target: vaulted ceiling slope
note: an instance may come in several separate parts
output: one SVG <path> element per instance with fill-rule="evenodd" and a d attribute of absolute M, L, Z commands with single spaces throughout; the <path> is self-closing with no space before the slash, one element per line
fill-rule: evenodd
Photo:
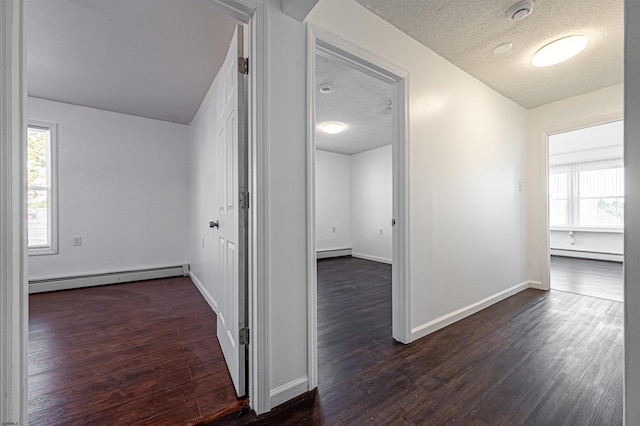
<path fill-rule="evenodd" d="M 26 0 L 26 13 L 28 92 L 30 96 L 178 123 L 187 124 L 192 120 L 222 63 L 236 22 L 192 0 Z"/>
<path fill-rule="evenodd" d="M 534 0 L 534 11 L 524 20 L 516 22 L 507 17 L 507 12 L 518 0 L 393 0 L 356 0 L 357 2 L 484 83 L 526 108 L 531 108 L 614 85 L 623 83 L 623 0 Z M 571 35 L 586 35 L 590 41 L 584 52 L 564 63 L 545 68 L 536 68 L 531 65 L 530 59 L 538 49 L 556 39 Z M 506 53 L 494 54 L 492 49 L 503 43 L 512 43 L 513 47 Z"/>

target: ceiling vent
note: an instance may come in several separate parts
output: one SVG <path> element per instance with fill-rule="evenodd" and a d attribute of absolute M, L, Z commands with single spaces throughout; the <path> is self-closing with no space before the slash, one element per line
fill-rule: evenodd
<path fill-rule="evenodd" d="M 508 17 L 514 21 L 520 21 L 530 15 L 533 10 L 534 3 L 533 0 L 521 0 L 512 6 L 507 13 Z"/>

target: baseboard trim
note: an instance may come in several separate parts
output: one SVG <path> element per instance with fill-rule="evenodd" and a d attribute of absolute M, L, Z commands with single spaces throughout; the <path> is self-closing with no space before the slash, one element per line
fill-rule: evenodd
<path fill-rule="evenodd" d="M 317 251 L 316 254 L 316 258 L 319 259 L 338 257 L 348 256 L 352 255 L 352 249 L 350 248 L 346 248 L 344 249 L 337 249 Z"/>
<path fill-rule="evenodd" d="M 307 376 L 303 376 L 276 388 L 271 390 L 270 394 L 271 400 L 271 407 L 273 408 L 298 396 L 308 391 L 309 381 Z"/>
<path fill-rule="evenodd" d="M 624 258 L 623 254 L 610 253 L 592 252 L 581 251 L 573 250 L 555 249 L 551 249 L 549 253 L 553 256 L 566 257 L 577 258 L 581 258 L 594 260 L 598 260 L 619 262 L 623 262 Z"/>
<path fill-rule="evenodd" d="M 361 253 L 352 253 L 352 257 L 360 258 L 362 259 L 374 261 L 384 263 L 391 264 L 393 263 L 391 259 L 388 259 L 370 255 L 365 254 Z"/>
<path fill-rule="evenodd" d="M 536 281 L 529 281 L 528 284 L 529 284 L 529 288 L 541 290 L 545 291 L 548 290 L 548 289 L 543 286 L 542 282 Z"/>
<path fill-rule="evenodd" d="M 185 271 L 188 271 L 188 265 L 178 265 L 173 266 L 134 270 L 73 276 L 51 278 L 30 280 L 28 288 L 30 294 L 89 287 L 146 280 L 172 277 L 185 275 Z"/>
<path fill-rule="evenodd" d="M 211 296 L 202 283 L 196 276 L 193 272 L 189 272 L 189 276 L 196 287 L 212 309 L 217 315 L 218 309 L 218 305 L 214 298 Z"/>
<path fill-rule="evenodd" d="M 496 303 L 522 291 L 529 288 L 530 283 L 526 281 L 506 289 L 479 301 L 428 322 L 412 329 L 411 332 L 411 341 L 414 341 L 430 334 L 451 324 L 476 313 Z"/>

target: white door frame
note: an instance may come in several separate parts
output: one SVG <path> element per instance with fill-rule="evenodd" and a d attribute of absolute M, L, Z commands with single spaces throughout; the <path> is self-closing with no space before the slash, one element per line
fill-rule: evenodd
<path fill-rule="evenodd" d="M 307 86 L 308 112 L 307 135 L 307 249 L 308 291 L 308 353 L 309 389 L 317 387 L 318 376 L 317 355 L 317 285 L 315 211 L 315 98 L 316 94 L 315 61 L 316 52 L 320 51 L 324 54 L 358 69 L 375 78 L 396 85 L 392 101 L 394 107 L 392 120 L 394 124 L 392 148 L 393 162 L 393 217 L 396 223 L 393 229 L 393 266 L 392 279 L 393 339 L 408 344 L 411 340 L 410 312 L 409 263 L 408 164 L 408 72 L 335 36 L 308 24 L 307 67 Z"/>
<path fill-rule="evenodd" d="M 570 122 L 548 128 L 540 132 L 540 160 L 541 168 L 540 172 L 541 180 L 541 186 L 543 189 L 543 196 L 540 213 L 541 232 L 540 236 L 541 276 L 541 281 L 540 286 L 535 287 L 544 290 L 551 290 L 550 273 L 550 235 L 549 212 L 549 189 L 548 185 L 549 169 L 549 137 L 561 133 L 619 121 L 624 119 L 622 112 L 615 112 Z"/>
<path fill-rule="evenodd" d="M 26 158 L 25 150 L 26 132 L 25 106 L 26 100 L 26 46 L 24 30 L 24 0 L 3 0 L 0 4 L 0 100 L 0 329 L 0 425 L 27 425 L 27 369 L 28 305 L 26 259 L 26 174 L 25 170 Z"/>

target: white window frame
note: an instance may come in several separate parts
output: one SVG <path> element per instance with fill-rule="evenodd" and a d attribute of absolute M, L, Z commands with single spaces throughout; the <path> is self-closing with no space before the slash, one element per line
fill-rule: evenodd
<path fill-rule="evenodd" d="M 600 160 L 552 165 L 549 166 L 549 175 L 559 173 L 567 173 L 567 205 L 568 225 L 550 225 L 550 230 L 555 231 L 569 231 L 573 230 L 597 232 L 612 232 L 619 233 L 623 232 L 624 225 L 583 225 L 579 224 L 580 218 L 580 211 L 579 176 L 581 172 L 595 170 L 601 170 L 615 168 L 624 168 L 624 162 L 622 158 L 609 158 Z"/>
<path fill-rule="evenodd" d="M 29 120 L 27 128 L 27 139 L 28 137 L 28 128 L 38 128 L 48 130 L 50 135 L 49 149 L 47 159 L 47 175 L 48 187 L 46 188 L 48 192 L 48 221 L 49 245 L 44 247 L 29 247 L 27 242 L 27 250 L 29 256 L 46 255 L 53 255 L 58 254 L 58 217 L 57 182 L 57 164 L 58 160 L 57 153 L 57 124 L 53 123 Z M 30 189 L 27 183 L 27 192 Z"/>

